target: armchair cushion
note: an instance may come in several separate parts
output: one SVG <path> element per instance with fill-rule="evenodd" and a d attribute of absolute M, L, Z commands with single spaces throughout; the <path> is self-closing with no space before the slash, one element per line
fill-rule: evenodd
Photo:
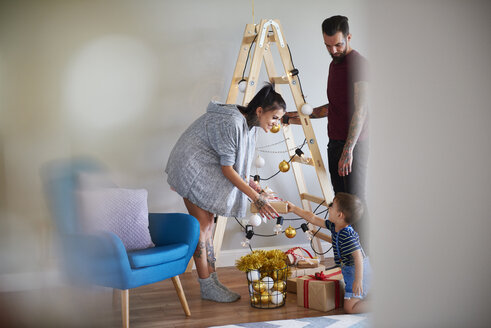
<path fill-rule="evenodd" d="M 84 190 L 77 191 L 83 230 L 87 232 L 92 233 L 99 231 L 109 231 L 114 233 L 122 240 L 123 244 L 128 251 L 132 250 L 145 249 L 153 246 L 148 226 L 148 218 L 147 191 L 143 189 L 103 188 Z"/>
<path fill-rule="evenodd" d="M 164 246 L 154 247 L 142 250 L 128 252 L 128 256 L 130 263 L 131 267 L 134 269 L 152 266 L 166 263 L 174 261 L 182 258 L 186 256 L 189 249 L 189 245 L 182 243 L 178 243 Z"/>

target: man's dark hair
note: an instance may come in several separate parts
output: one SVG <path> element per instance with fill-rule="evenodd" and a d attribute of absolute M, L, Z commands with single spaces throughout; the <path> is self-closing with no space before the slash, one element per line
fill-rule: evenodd
<path fill-rule="evenodd" d="M 346 38 L 349 33 L 349 29 L 348 18 L 344 16 L 338 15 L 330 17 L 324 20 L 322 24 L 322 29 L 323 33 L 329 36 L 332 36 L 338 32 L 342 32 L 343 36 Z"/>

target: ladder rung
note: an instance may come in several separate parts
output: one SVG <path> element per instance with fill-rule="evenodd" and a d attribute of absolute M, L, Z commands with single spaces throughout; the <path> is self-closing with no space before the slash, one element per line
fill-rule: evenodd
<path fill-rule="evenodd" d="M 291 160 L 294 162 L 296 162 L 308 165 L 314 166 L 314 162 L 312 158 L 307 158 L 304 160 L 300 158 L 297 156 L 296 156 Z"/>
<path fill-rule="evenodd" d="M 278 84 L 289 84 L 289 82 L 287 78 L 279 77 L 274 77 L 270 78 L 273 83 Z"/>
<path fill-rule="evenodd" d="M 312 195 L 305 193 L 300 194 L 300 196 L 301 200 L 306 200 L 311 201 L 315 203 L 320 204 L 324 202 L 325 200 L 322 198 Z"/>

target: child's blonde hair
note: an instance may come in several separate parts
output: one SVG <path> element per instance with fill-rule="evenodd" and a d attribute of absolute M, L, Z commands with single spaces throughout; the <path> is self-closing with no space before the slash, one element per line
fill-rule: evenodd
<path fill-rule="evenodd" d="M 334 198 L 334 200 L 337 204 L 338 210 L 344 214 L 346 223 L 350 225 L 354 223 L 359 220 L 362 216 L 364 212 L 364 206 L 361 200 L 357 196 L 350 194 L 342 192 L 338 192 Z"/>

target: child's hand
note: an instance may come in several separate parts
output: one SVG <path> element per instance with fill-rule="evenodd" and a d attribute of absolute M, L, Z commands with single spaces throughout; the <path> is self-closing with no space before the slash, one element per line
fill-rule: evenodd
<path fill-rule="evenodd" d="M 356 280 L 353 283 L 353 287 L 352 285 L 353 290 L 353 294 L 356 296 L 361 296 L 363 293 L 363 289 L 362 282 L 358 280 L 354 279 Z"/>
<path fill-rule="evenodd" d="M 295 206 L 294 204 L 288 201 L 287 202 L 287 210 L 289 213 L 294 211 L 293 210 Z"/>

